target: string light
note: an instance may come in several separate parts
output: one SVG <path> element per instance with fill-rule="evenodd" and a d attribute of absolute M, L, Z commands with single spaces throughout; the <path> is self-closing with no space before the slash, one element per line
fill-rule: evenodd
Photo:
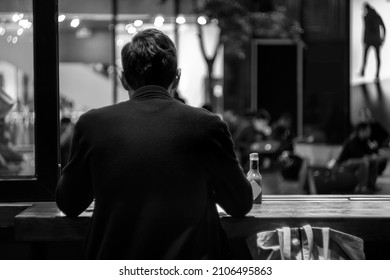
<path fill-rule="evenodd" d="M 136 33 L 137 31 L 137 29 L 132 25 L 134 24 L 128 24 L 127 26 L 126 24 L 126 29 L 129 34 L 132 35 Z"/>
<path fill-rule="evenodd" d="M 19 19 L 19 14 L 15 13 L 12 17 L 12 21 L 17 22 Z"/>
<path fill-rule="evenodd" d="M 220 85 L 215 85 L 214 88 L 214 96 L 218 98 L 222 97 L 223 95 L 223 87 Z"/>
<path fill-rule="evenodd" d="M 7 38 L 7 42 L 10 43 L 12 41 L 12 37 L 10 34 Z"/>
<path fill-rule="evenodd" d="M 124 44 L 124 40 L 122 39 L 118 39 L 116 43 L 118 47 L 122 47 Z"/>
<path fill-rule="evenodd" d="M 24 27 L 22 28 L 27 28 L 28 22 L 30 22 L 26 19 L 23 19 L 19 21 L 19 26 Z"/>
<path fill-rule="evenodd" d="M 31 22 L 26 19 L 23 19 L 19 21 L 19 25 L 26 29 L 27 29 L 31 28 L 32 24 Z"/>
<path fill-rule="evenodd" d="M 70 26 L 74 28 L 78 27 L 80 23 L 80 20 L 76 18 L 74 19 L 72 19 L 71 23 L 70 21 Z"/>
<path fill-rule="evenodd" d="M 32 23 L 27 19 L 23 13 L 14 13 L 12 16 L 12 21 L 19 25 L 22 28 L 17 28 L 15 36 L 23 36 L 25 29 L 32 28 Z M 144 25 L 144 20 L 138 19 L 131 24 L 126 25 L 126 30 L 131 36 L 138 32 L 138 28 Z M 206 25 L 209 21 L 207 17 L 203 15 L 193 18 L 190 17 L 190 22 L 193 22 L 194 19 L 196 19 L 197 23 L 201 25 Z M 165 18 L 161 15 L 159 15 L 154 18 L 154 25 L 157 27 L 162 27 L 165 23 Z M 174 19 L 176 23 L 181 25 L 187 23 L 188 18 L 183 15 L 179 15 L 176 19 Z M 69 19 L 71 28 L 78 28 L 81 22 L 80 18 Z M 58 22 L 64 22 L 68 17 L 64 14 L 58 14 Z M 17 37 L 6 37 L 8 42 L 16 43 L 20 39 Z M 7 32 L 4 27 L 0 27 L 0 36 L 4 36 Z M 215 19 L 211 19 L 210 22 L 218 25 L 218 21 Z M 117 45 L 122 45 L 121 41 L 117 41 Z"/>
<path fill-rule="evenodd" d="M 161 16 L 157 16 L 155 19 L 154 24 L 156 27 L 162 27 L 164 23 L 165 19 Z"/>
<path fill-rule="evenodd" d="M 137 27 L 141 27 L 143 25 L 143 21 L 141 20 L 135 20 L 134 22 L 134 26 Z"/>
<path fill-rule="evenodd" d="M 176 19 L 176 23 L 179 24 L 183 24 L 187 21 L 186 20 L 183 16 L 178 16 Z"/>
<path fill-rule="evenodd" d="M 66 15 L 62 14 L 58 16 L 58 22 L 62 22 L 66 19 Z"/>
<path fill-rule="evenodd" d="M 198 24 L 203 25 L 205 25 L 207 23 L 207 19 L 203 16 L 199 16 L 197 20 Z"/>

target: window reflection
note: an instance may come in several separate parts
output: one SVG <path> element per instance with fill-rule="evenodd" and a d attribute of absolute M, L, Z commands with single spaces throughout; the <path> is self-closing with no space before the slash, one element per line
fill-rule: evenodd
<path fill-rule="evenodd" d="M 0 125 L 0 179 L 4 179 L 23 176 L 31 176 L 35 175 L 35 147 L 34 132 L 34 87 L 33 82 L 34 78 L 33 63 L 33 32 L 32 1 L 20 1 L 8 0 L 2 2 L 2 7 L 0 11 Z"/>
<path fill-rule="evenodd" d="M 250 121 L 251 110 L 267 109 L 272 116 L 269 124 L 275 132 L 267 142 L 257 144 L 257 151 L 262 153 L 265 194 L 311 194 L 322 193 L 320 189 L 324 185 L 324 194 L 331 194 L 334 185 L 345 185 L 343 176 L 335 183 L 336 178 L 329 168 L 337 158 L 343 140 L 347 137 L 348 130 L 345 105 L 348 94 L 343 85 L 345 65 L 344 60 L 346 39 L 345 34 L 344 13 L 340 12 L 340 25 L 320 40 L 317 33 L 307 27 L 305 40 L 308 46 L 303 54 L 300 41 L 298 49 L 294 40 L 288 40 L 279 34 L 269 40 L 256 33 L 252 39 L 266 40 L 265 47 L 261 49 L 262 59 L 267 58 L 270 65 L 275 66 L 273 75 L 264 60 L 256 60 L 250 42 L 237 57 L 229 53 L 229 44 L 224 44 L 215 61 L 212 81 L 215 100 L 219 100 L 212 111 L 220 114 L 228 123 L 233 136 Z M 179 87 L 179 97 L 190 106 L 209 108 L 210 98 L 207 76 L 207 67 L 200 48 L 197 23 L 202 24 L 206 53 L 211 55 L 220 33 L 220 25 L 217 20 L 209 20 L 196 14 L 189 3 L 182 0 L 179 11 L 174 15 L 174 1 L 165 1 L 165 5 L 149 5 L 144 1 L 118 1 L 117 15 L 113 14 L 112 2 L 108 0 L 92 1 L 59 0 L 59 34 L 61 114 L 61 139 L 63 160 L 62 166 L 66 163 L 68 140 L 75 122 L 82 113 L 88 110 L 127 100 L 128 96 L 114 72 L 121 71 L 120 50 L 138 31 L 148 28 L 158 28 L 171 37 L 178 47 L 179 67 L 183 70 Z M 252 62 L 260 65 L 264 73 L 259 72 L 262 79 L 270 81 L 270 87 L 263 91 L 271 101 L 266 105 L 266 98 L 250 99 L 251 81 L 257 81 Z M 310 1 L 301 7 L 288 7 L 288 14 L 297 20 L 300 13 L 314 17 L 324 11 L 311 10 Z M 288 149 L 280 149 L 286 133 L 280 119 L 284 113 L 292 116 Z M 340 55 L 339 62 L 324 63 L 320 53 L 329 46 L 329 53 Z M 296 106 L 295 88 L 303 93 L 303 104 Z M 238 149 L 237 153 L 244 167 L 248 156 Z M 325 72 L 329 83 L 323 84 L 324 66 L 328 67 Z M 283 69 L 287 69 L 283 80 L 281 76 Z M 291 86 L 287 86 L 286 79 L 290 78 Z M 280 90 L 276 90 L 276 85 L 285 86 Z M 294 77 L 304 75 L 303 81 Z M 303 7 L 310 8 L 307 12 Z"/>

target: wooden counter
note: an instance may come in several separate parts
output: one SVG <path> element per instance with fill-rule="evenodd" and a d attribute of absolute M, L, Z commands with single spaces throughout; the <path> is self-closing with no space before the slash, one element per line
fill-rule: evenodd
<path fill-rule="evenodd" d="M 245 218 L 233 218 L 221 213 L 223 227 L 226 231 L 237 258 L 249 258 L 248 252 L 245 248 L 245 239 L 256 232 L 270 230 L 283 226 L 297 227 L 308 223 L 314 226 L 325 226 L 361 237 L 365 242 L 384 243 L 390 244 L 390 198 L 375 196 L 356 196 L 352 197 L 344 196 L 290 196 L 286 197 L 280 196 L 269 196 L 264 198 L 263 205 L 255 205 Z M 54 202 L 33 203 L 33 205 L 14 218 L 15 239 L 19 241 L 35 242 L 68 241 L 79 241 L 85 237 L 92 211 L 85 212 L 78 218 L 71 219 L 66 217 L 59 211 Z"/>
<path fill-rule="evenodd" d="M 18 241 L 43 242 L 62 241 L 77 241 L 83 239 L 86 233 L 90 219 L 92 215 L 92 211 L 83 212 L 78 218 L 68 218 L 58 209 L 55 202 L 38 202 L 15 217 L 14 221 L 15 235 L 15 239 Z"/>

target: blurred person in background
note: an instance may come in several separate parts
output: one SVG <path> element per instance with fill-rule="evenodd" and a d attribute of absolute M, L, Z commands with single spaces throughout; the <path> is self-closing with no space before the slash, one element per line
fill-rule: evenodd
<path fill-rule="evenodd" d="M 271 119 L 271 116 L 267 110 L 263 109 L 259 109 L 257 112 L 253 112 L 249 113 L 247 117 L 247 121 L 243 122 L 241 126 L 237 128 L 233 138 L 237 149 L 240 155 L 241 159 L 242 166 L 246 169 L 248 168 L 249 156 L 250 152 L 259 152 L 261 149 L 265 141 L 269 140 L 272 132 L 272 130 L 269 124 Z"/>
<path fill-rule="evenodd" d="M 281 173 L 284 179 L 289 180 L 294 180 L 294 181 L 299 179 L 299 173 L 302 167 L 303 159 L 299 156 L 294 153 L 294 145 L 295 135 L 292 128 L 293 122 L 292 117 L 290 113 L 283 113 L 279 118 L 279 119 L 272 124 L 272 133 L 271 138 L 275 141 L 279 142 L 280 144 L 279 148 L 276 153 L 278 157 L 279 165 L 281 168 Z"/>
<path fill-rule="evenodd" d="M 231 135 L 234 135 L 237 130 L 240 126 L 242 122 L 241 117 L 232 110 L 226 110 L 223 114 L 223 119 L 228 125 Z"/>
<path fill-rule="evenodd" d="M 15 101 L 6 93 L 2 87 L 0 87 L 0 175 L 17 175 L 21 169 L 21 165 L 24 160 L 23 156 L 17 151 L 15 150 L 14 145 L 16 143 L 12 143 L 10 139 L 11 137 L 9 131 L 8 126 L 5 120 L 7 116 L 15 105 Z"/>
<path fill-rule="evenodd" d="M 72 122 L 70 117 L 62 117 L 60 121 L 60 142 L 61 162 L 61 167 L 64 168 L 68 162 L 69 160 L 71 141 L 73 134 L 74 126 Z"/>
<path fill-rule="evenodd" d="M 376 182 L 378 175 L 378 163 L 380 158 L 378 154 L 378 146 L 376 142 L 370 140 L 371 132 L 370 123 L 362 122 L 356 126 L 355 130 L 349 138 L 345 142 L 341 152 L 336 162 L 336 166 L 344 168 L 346 172 L 352 172 L 358 179 L 357 192 L 362 193 L 369 192 L 373 192 L 377 190 L 376 186 Z"/>
<path fill-rule="evenodd" d="M 285 151 L 292 152 L 293 152 L 293 147 L 294 133 L 292 129 L 293 120 L 292 119 L 291 114 L 287 113 L 283 113 L 279 118 L 279 119 L 272 124 L 272 133 L 271 138 L 276 141 L 280 142 L 279 152 L 280 154 Z"/>
<path fill-rule="evenodd" d="M 61 96 L 60 101 L 60 147 L 61 163 L 61 167 L 64 168 L 69 161 L 71 141 L 73 136 L 74 126 L 72 120 L 73 102 L 72 102 L 63 96 Z"/>
<path fill-rule="evenodd" d="M 372 115 L 370 109 L 366 107 L 362 107 L 359 111 L 358 118 L 359 116 L 359 122 L 368 123 L 370 126 L 371 132 L 370 137 L 370 141 L 378 147 L 378 152 L 383 148 L 389 149 L 389 134 L 383 127 Z M 387 164 L 387 160 L 386 156 L 378 159 L 378 175 L 382 174 L 386 168 Z"/>
<path fill-rule="evenodd" d="M 385 40 L 386 34 L 386 28 L 381 17 L 373 7 L 369 3 L 365 2 L 363 4 L 364 15 L 363 18 L 364 25 L 363 42 L 364 51 L 363 52 L 363 58 L 362 67 L 360 73 L 361 77 L 365 75 L 365 71 L 367 60 L 367 56 L 369 48 L 373 47 L 375 51 L 377 65 L 376 70 L 376 75 L 375 81 L 379 81 L 379 77 L 381 64 L 381 56 L 380 51 L 383 44 Z"/>

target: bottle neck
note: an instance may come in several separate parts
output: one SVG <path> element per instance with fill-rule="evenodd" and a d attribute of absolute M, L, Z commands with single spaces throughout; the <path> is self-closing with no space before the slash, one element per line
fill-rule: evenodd
<path fill-rule="evenodd" d="M 250 170 L 253 171 L 251 170 L 255 171 L 259 171 L 259 161 L 257 160 L 250 160 Z"/>

